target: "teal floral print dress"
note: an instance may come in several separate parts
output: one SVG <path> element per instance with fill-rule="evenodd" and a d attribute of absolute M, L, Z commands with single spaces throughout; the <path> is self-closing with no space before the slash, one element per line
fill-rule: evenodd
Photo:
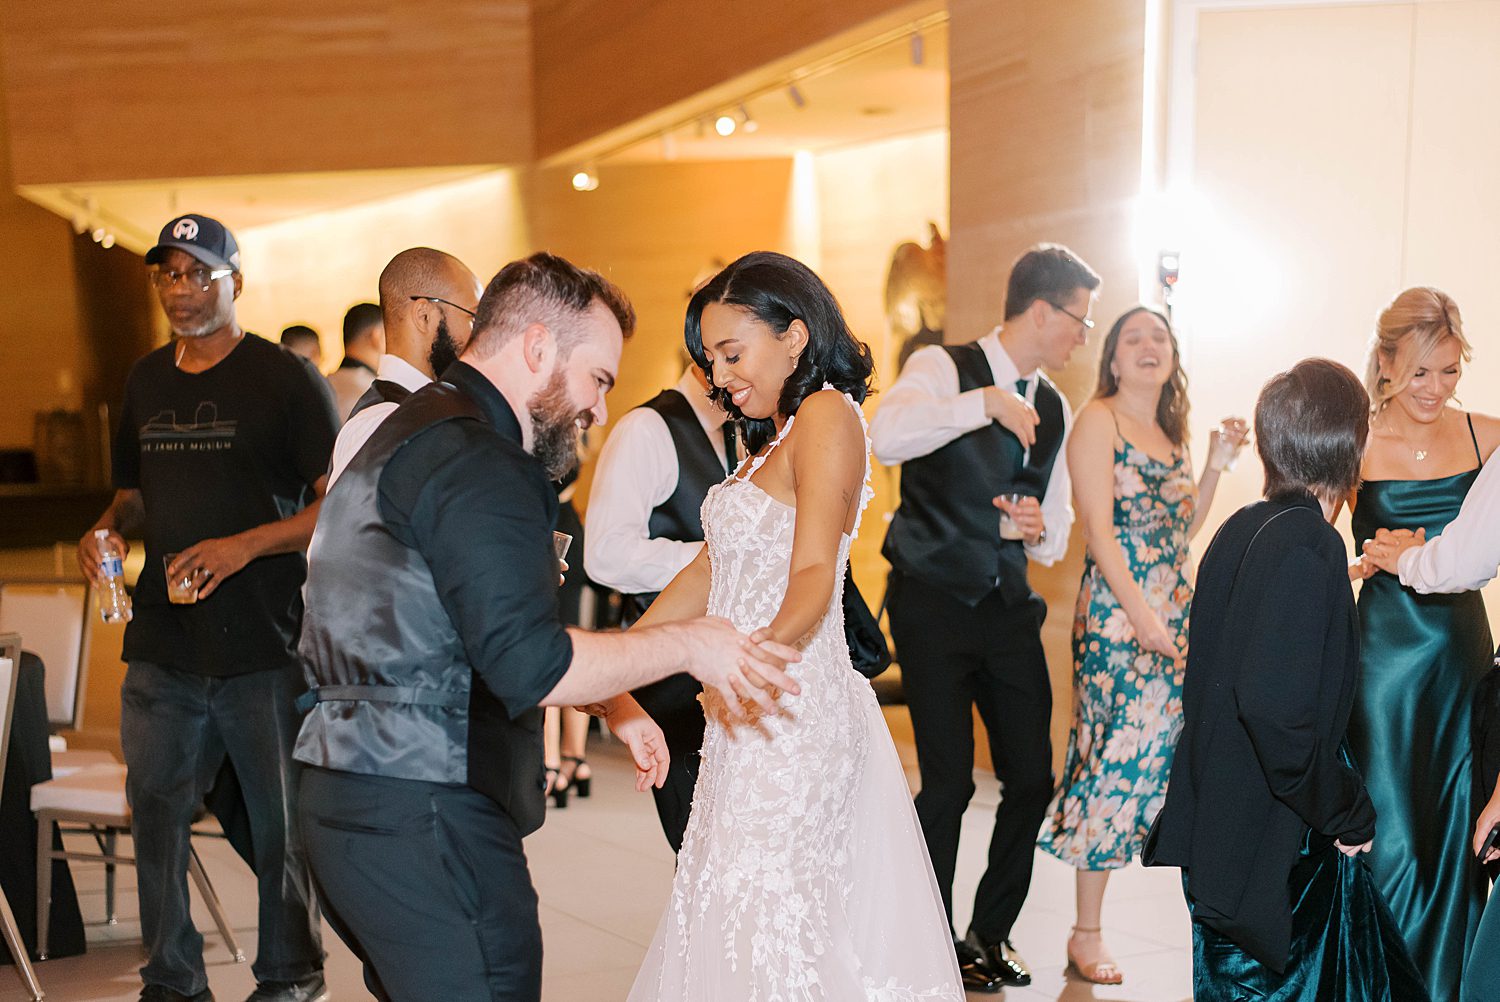
<path fill-rule="evenodd" d="M 1072 647 L 1074 658 L 1074 713 L 1065 769 L 1038 842 L 1041 847 L 1077 869 L 1100 870 L 1124 867 L 1136 855 L 1154 817 L 1163 805 L 1173 751 L 1181 729 L 1184 660 L 1142 650 L 1126 614 L 1090 555 L 1086 561 L 1076 605 Z M 1162 463 L 1117 436 L 1114 463 L 1114 530 L 1131 572 L 1150 605 L 1185 652 L 1192 589 L 1189 574 L 1188 532 L 1197 507 L 1197 490 L 1185 449 L 1170 463 Z"/>

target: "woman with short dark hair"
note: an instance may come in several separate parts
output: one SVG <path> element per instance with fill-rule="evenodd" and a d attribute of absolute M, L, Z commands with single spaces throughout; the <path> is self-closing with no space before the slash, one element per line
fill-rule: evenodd
<path fill-rule="evenodd" d="M 1198 576 L 1184 685 L 1184 729 L 1176 751 L 1166 802 L 1142 853 L 1147 864 L 1180 866 L 1193 923 L 1194 995 L 1201 1002 L 1257 1000 L 1336 1002 L 1423 1002 L 1429 998 L 1361 856 L 1375 837 L 1375 809 L 1343 745 L 1359 675 L 1359 635 L 1343 540 L 1329 522 L 1357 482 L 1369 423 L 1368 398 L 1353 372 L 1331 361 L 1313 358 L 1270 380 L 1259 395 L 1254 438 L 1266 471 L 1265 499 L 1245 507 L 1225 521 L 1206 553 Z"/>

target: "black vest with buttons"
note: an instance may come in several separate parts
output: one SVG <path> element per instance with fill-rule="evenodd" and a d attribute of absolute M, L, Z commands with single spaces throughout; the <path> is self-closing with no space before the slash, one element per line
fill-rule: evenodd
<path fill-rule="evenodd" d="M 467 784 L 500 804 L 525 835 L 540 826 L 545 810 L 541 709 L 528 710 L 512 720 L 499 700 L 476 677 L 466 658 L 463 643 L 441 602 L 430 571 L 422 556 L 390 533 L 379 510 L 378 489 L 381 474 L 391 457 L 417 434 L 443 421 L 484 419 L 479 407 L 452 385 L 434 383 L 413 394 L 379 426 L 324 499 L 309 553 L 306 605 L 299 650 L 314 704 L 304 721 L 294 750 L 297 760 L 328 769 L 448 784 Z"/>
<path fill-rule="evenodd" d="M 700 543 L 704 539 L 700 510 L 709 489 L 726 478 L 727 472 L 690 403 L 680 391 L 668 388 L 642 406 L 658 413 L 666 424 L 678 462 L 678 479 L 672 494 L 652 510 L 648 522 L 648 538 Z M 627 618 L 637 619 L 654 600 L 657 592 L 624 596 Z"/>
<path fill-rule="evenodd" d="M 1008 492 L 1043 498 L 1063 440 L 1065 400 L 1049 379 L 1039 373 L 1034 403 L 1040 418 L 1036 441 L 1024 466 L 1024 449 L 1016 436 L 993 420 L 929 453 L 903 462 L 900 479 L 900 503 L 889 527 L 882 552 L 895 569 L 951 594 L 973 607 L 996 590 L 1008 606 L 1029 599 L 1031 592 L 1027 576 L 1027 559 L 1022 541 L 999 538 L 999 513 L 992 498 Z M 944 347 L 958 371 L 960 393 L 996 384 L 983 348 L 977 343 Z"/>

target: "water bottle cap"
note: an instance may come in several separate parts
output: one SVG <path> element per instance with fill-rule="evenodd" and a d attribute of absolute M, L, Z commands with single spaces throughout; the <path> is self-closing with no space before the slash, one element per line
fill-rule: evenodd
<path fill-rule="evenodd" d="M 99 539 L 107 539 L 109 535 L 109 530 L 101 528 L 94 530 L 94 536 Z"/>

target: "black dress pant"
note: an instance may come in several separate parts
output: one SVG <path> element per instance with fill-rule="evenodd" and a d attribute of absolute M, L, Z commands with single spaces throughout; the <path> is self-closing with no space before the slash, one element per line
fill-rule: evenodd
<path fill-rule="evenodd" d="M 380 1002 L 430 1002 L 436 1000 L 539 1002 L 541 990 L 542 945 L 536 900 L 518 830 L 508 814 L 491 799 L 469 787 L 388 778 L 306 767 L 302 778 L 299 816 L 304 843 L 325 915 L 334 930 L 364 964 L 366 986 Z"/>
<path fill-rule="evenodd" d="M 674 852 L 680 852 L 691 809 L 693 795 L 698 776 L 706 725 L 703 709 L 697 697 L 702 691 L 702 685 L 688 674 L 677 674 L 636 690 L 631 694 L 662 729 L 668 748 L 670 759 L 667 776 L 662 787 L 652 789 L 658 815 L 666 837 Z"/>
<path fill-rule="evenodd" d="M 986 729 L 995 772 L 1003 787 L 984 876 L 979 883 L 970 928 L 988 944 L 1008 939 L 1029 888 L 1037 836 L 1053 792 L 1050 739 L 1051 689 L 1039 630 L 1047 612 L 1044 601 L 1035 594 L 1008 606 L 995 591 L 974 607 L 919 579 L 897 573 L 893 575 L 888 608 L 915 738 L 921 781 L 916 808 L 951 924 L 952 890 L 962 817 L 974 791 L 973 707 L 977 707 Z"/>

